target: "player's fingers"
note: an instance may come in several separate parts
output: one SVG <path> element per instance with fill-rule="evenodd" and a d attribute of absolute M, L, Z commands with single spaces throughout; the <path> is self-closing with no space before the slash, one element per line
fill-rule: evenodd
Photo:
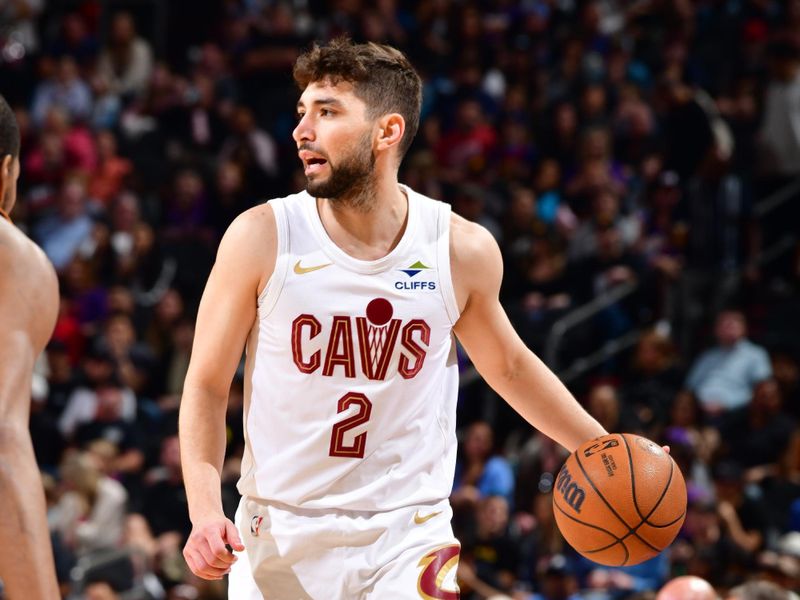
<path fill-rule="evenodd" d="M 230 566 L 230 562 L 225 561 L 224 559 L 216 554 L 207 543 L 198 546 L 197 549 L 205 564 L 219 570 L 225 570 Z M 223 544 L 223 551 L 227 553 L 225 549 Z"/>
<path fill-rule="evenodd" d="M 665 445 L 661 448 L 668 454 L 670 454 L 670 446 L 666 445 Z"/>
<path fill-rule="evenodd" d="M 237 560 L 236 556 L 227 548 L 222 538 L 218 535 L 211 535 L 207 537 L 207 541 L 209 549 L 214 556 L 228 566 Z"/>
<path fill-rule="evenodd" d="M 190 557 L 194 559 L 195 565 L 200 571 L 211 569 L 218 571 L 228 568 L 228 564 L 216 558 L 209 548 L 208 541 L 204 535 L 193 535 L 190 536 L 184 549 L 184 557 Z M 214 572 L 213 575 L 218 576 L 219 572 Z"/>
<path fill-rule="evenodd" d="M 221 579 L 224 574 L 228 572 L 228 568 L 217 568 L 209 565 L 199 550 L 185 550 L 184 554 L 187 564 L 195 575 L 207 580 L 216 580 Z"/>
<path fill-rule="evenodd" d="M 225 537 L 226 541 L 234 550 L 239 552 L 244 551 L 245 548 L 241 540 L 237 527 L 231 521 L 226 522 Z"/>
<path fill-rule="evenodd" d="M 205 566 L 201 557 L 195 551 L 185 548 L 183 554 L 184 558 L 187 565 L 192 573 L 199 577 L 206 579 L 213 578 L 210 574 L 206 573 Z"/>

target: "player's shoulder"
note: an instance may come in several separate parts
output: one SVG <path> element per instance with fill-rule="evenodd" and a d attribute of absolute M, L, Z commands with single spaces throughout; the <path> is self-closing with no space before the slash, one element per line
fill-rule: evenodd
<path fill-rule="evenodd" d="M 228 227 L 220 242 L 216 259 L 218 276 L 226 280 L 239 280 L 243 282 L 251 282 L 261 289 L 272 273 L 278 253 L 277 228 L 275 210 L 271 204 L 266 202 L 255 206 L 239 214 Z"/>
<path fill-rule="evenodd" d="M 21 231 L 9 223 L 3 222 L 0 225 L 0 271 L 3 275 L 0 279 L 0 303 L 3 307 L 2 312 L 15 315 L 18 325 L 30 322 L 23 316 L 28 314 L 34 323 L 33 331 L 42 330 L 44 337 L 49 337 L 56 315 L 58 303 L 58 279 L 54 268 L 42 249 L 31 240 Z"/>
<path fill-rule="evenodd" d="M 16 272 L 26 274 L 25 279 L 35 279 L 43 276 L 55 278 L 55 271 L 42 249 L 15 226 L 2 220 L 0 224 L 0 266 L 5 274 Z"/>
<path fill-rule="evenodd" d="M 451 233 L 450 238 L 451 254 L 468 260 L 485 256 L 487 251 L 497 249 L 498 245 L 494 237 L 484 226 L 466 219 L 455 213 L 451 213 L 450 226 Z"/>
<path fill-rule="evenodd" d="M 277 221 L 276 210 L 292 210 L 299 206 L 309 196 L 303 192 L 287 196 L 267 200 L 239 214 L 230 225 L 226 233 L 226 237 L 236 237 L 257 235 L 259 239 L 253 241 L 269 242 L 274 239 L 277 232 Z"/>
<path fill-rule="evenodd" d="M 484 227 L 453 213 L 451 217 L 450 252 L 451 271 L 455 288 L 464 291 L 469 294 L 480 289 L 489 289 L 499 286 L 499 281 L 502 276 L 502 259 L 497 242 L 490 232 Z"/>

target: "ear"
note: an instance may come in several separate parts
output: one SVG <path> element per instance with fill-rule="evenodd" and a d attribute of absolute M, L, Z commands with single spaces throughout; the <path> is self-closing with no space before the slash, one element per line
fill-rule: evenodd
<path fill-rule="evenodd" d="M 379 135 L 377 141 L 377 150 L 387 150 L 398 146 L 403 138 L 405 130 L 405 119 L 398 113 L 391 113 L 381 118 L 378 123 L 379 131 Z"/>
<path fill-rule="evenodd" d="M 6 197 L 7 191 L 12 184 L 13 186 L 12 178 L 13 158 L 10 154 L 3 157 L 2 161 L 0 161 L 0 206 L 2 206 Z"/>

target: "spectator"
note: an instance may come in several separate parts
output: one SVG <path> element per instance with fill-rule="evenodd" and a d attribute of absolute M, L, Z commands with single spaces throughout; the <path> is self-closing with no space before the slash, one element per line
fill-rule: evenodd
<path fill-rule="evenodd" d="M 639 420 L 651 433 L 659 424 L 666 423 L 670 404 L 681 386 L 681 372 L 677 365 L 677 353 L 674 343 L 664 332 L 654 328 L 642 334 L 635 349 L 630 371 L 621 390 L 624 403 L 634 409 Z"/>
<path fill-rule="evenodd" d="M 107 581 L 93 581 L 84 587 L 83 596 L 84 600 L 119 600 L 120 596 Z"/>
<path fill-rule="evenodd" d="M 771 378 L 759 382 L 754 388 L 752 400 L 747 406 L 728 412 L 720 428 L 724 454 L 751 472 L 747 477 L 748 481 L 760 479 L 759 474 L 772 465 L 777 465 L 788 449 L 791 437 L 795 429 L 795 423 L 783 410 L 783 401 L 780 389 L 776 381 Z"/>
<path fill-rule="evenodd" d="M 653 185 L 652 193 L 647 199 L 647 204 L 641 216 L 641 237 L 638 242 L 645 259 L 649 264 L 670 281 L 675 281 L 680 274 L 685 261 L 688 225 L 685 217 L 681 215 L 682 192 L 678 175 L 670 171 L 663 171 Z"/>
<path fill-rule="evenodd" d="M 683 180 L 690 179 L 699 173 L 700 169 L 712 161 L 721 159 L 726 160 L 732 155 L 733 141 L 729 127 L 722 120 L 711 99 L 705 91 L 691 86 L 674 78 L 665 77 L 659 84 L 658 90 L 660 103 L 663 110 L 663 128 L 666 138 L 666 150 L 665 165 L 667 169 L 676 171 Z"/>
<path fill-rule="evenodd" d="M 177 232 L 192 231 L 207 224 L 208 201 L 204 182 L 199 172 L 193 169 L 183 169 L 175 175 L 172 192 L 167 202 L 167 208 L 165 222 Z"/>
<path fill-rule="evenodd" d="M 129 99 L 144 94 L 153 69 L 152 51 L 148 42 L 138 35 L 132 15 L 126 12 L 120 12 L 113 16 L 111 24 L 108 43 L 102 51 L 98 66 L 98 73 L 108 82 L 113 92 Z"/>
<path fill-rule="evenodd" d="M 252 195 L 246 187 L 247 179 L 243 167 L 238 163 L 232 160 L 220 161 L 217 167 L 211 203 L 211 221 L 215 226 L 220 237 L 236 216 L 252 205 Z"/>
<path fill-rule="evenodd" d="M 581 600 L 582 596 L 578 592 L 578 581 L 566 558 L 562 555 L 555 555 L 540 569 L 538 581 L 540 581 L 539 592 L 527 597 L 523 596 L 524 600 Z"/>
<path fill-rule="evenodd" d="M 754 581 L 738 586 L 730 591 L 726 597 L 726 600 L 791 600 L 791 596 L 787 591 L 782 589 L 775 584 L 763 581 Z"/>
<path fill-rule="evenodd" d="M 583 215 L 590 210 L 598 212 L 603 225 L 613 224 L 619 206 L 602 197 L 601 202 L 590 206 L 594 201 L 595 197 L 602 192 L 609 192 L 614 196 L 619 197 L 625 193 L 627 186 L 626 178 L 621 165 L 615 161 L 612 150 L 610 131 L 604 127 L 595 126 L 586 130 L 581 136 L 577 167 L 572 175 L 565 183 L 565 193 L 571 200 L 572 206 L 576 212 Z"/>
<path fill-rule="evenodd" d="M 136 266 L 136 245 L 137 229 L 142 226 L 141 211 L 139 198 L 132 192 L 125 190 L 115 196 L 110 208 L 110 244 L 113 255 L 114 269 L 121 281 L 125 281 Z"/>
<path fill-rule="evenodd" d="M 115 380 L 117 376 L 115 372 L 116 366 L 111 352 L 105 343 L 98 341 L 91 345 L 83 363 L 86 381 L 71 394 L 59 421 L 59 429 L 66 438 L 71 439 L 79 425 L 93 422 L 98 412 L 100 401 L 99 392 L 106 387 L 115 387 L 119 385 Z M 136 412 L 136 399 L 132 391 L 124 389 L 121 395 L 118 415 L 124 420 L 129 422 L 134 420 Z M 116 405 L 118 398 L 115 396 L 107 398 Z"/>
<path fill-rule="evenodd" d="M 145 474 L 145 485 L 143 493 L 143 502 L 142 513 L 156 538 L 172 532 L 179 533 L 182 547 L 191 530 L 191 525 L 183 483 L 177 434 L 167 436 L 162 440 L 158 465 Z"/>
<path fill-rule="evenodd" d="M 9 30 L 7 43 L 17 42 L 24 48 L 24 52 L 34 54 L 38 51 L 40 43 L 39 38 L 39 32 L 36 26 L 36 19 L 46 6 L 44 0 L 12 0 L 0 6 L 0 24 L 3 30 Z"/>
<path fill-rule="evenodd" d="M 594 385 L 590 390 L 586 403 L 587 409 L 592 416 L 599 421 L 606 431 L 613 432 L 626 432 L 639 431 L 640 425 L 629 405 L 621 403 L 616 389 L 611 385 L 604 383 Z"/>
<path fill-rule="evenodd" d="M 623 597 L 638 592 L 657 589 L 663 584 L 669 573 L 669 549 L 654 557 L 636 565 L 617 568 L 594 565 L 588 576 L 588 587 L 596 593 L 600 599 L 612 600 L 618 597 Z"/>
<path fill-rule="evenodd" d="M 489 230 L 498 242 L 502 242 L 502 231 L 501 227 L 489 213 L 487 209 L 487 191 L 477 184 L 467 183 L 457 187 L 454 193 L 453 200 L 453 211 L 466 219 L 480 224 L 484 227 Z"/>
<path fill-rule="evenodd" d="M 717 417 L 728 411 L 745 406 L 750 400 L 755 385 L 771 376 L 771 367 L 767 353 L 764 349 L 746 339 L 747 325 L 744 315 L 738 310 L 725 310 L 717 316 L 715 330 L 718 345 L 702 353 L 691 367 L 685 383 L 686 387 L 697 395 L 706 413 L 713 417 Z"/>
<path fill-rule="evenodd" d="M 486 598 L 488 589 L 493 593 L 510 593 L 516 580 L 516 572 L 518 567 L 517 544 L 507 535 L 509 511 L 507 500 L 500 496 L 489 496 L 482 499 L 478 505 L 476 530 L 474 539 L 465 543 L 464 553 L 471 570 L 474 570 L 474 576 L 468 577 L 468 582 L 474 593 L 465 598 Z"/>
<path fill-rule="evenodd" d="M 217 153 L 225 134 L 225 127 L 222 116 L 217 109 L 216 88 L 212 79 L 198 72 L 189 83 L 183 87 L 181 101 L 161 117 L 165 134 L 176 148 L 180 148 L 180 155 L 187 161 L 200 161 Z"/>
<path fill-rule="evenodd" d="M 792 37 L 787 35 L 775 38 L 769 47 L 770 80 L 766 91 L 764 115 L 759 134 L 762 153 L 760 157 L 763 171 L 767 174 L 783 178 L 788 178 L 800 174 L 800 48 Z"/>
<path fill-rule="evenodd" d="M 717 504 L 716 510 L 720 518 L 721 530 L 721 542 L 728 548 L 731 571 L 736 572 L 737 568 L 745 571 L 750 568 L 756 554 L 765 544 L 768 532 L 769 522 L 763 503 L 744 494 L 744 472 L 737 464 L 729 462 L 721 462 L 714 468 L 714 479 L 716 488 Z"/>
<path fill-rule="evenodd" d="M 463 443 L 463 455 L 457 466 L 451 502 L 455 505 L 466 503 L 475 503 L 481 499 L 490 496 L 501 496 L 511 503 L 514 487 L 513 474 L 510 466 L 504 458 L 498 455 L 492 455 L 494 438 L 491 426 L 485 422 L 476 422 L 469 427 Z"/>
<path fill-rule="evenodd" d="M 64 492 L 51 512 L 53 529 L 60 534 L 65 543 L 73 549 L 80 556 L 96 550 L 117 548 L 122 538 L 125 508 L 127 493 L 120 483 L 102 474 L 90 454 L 74 451 L 65 457 L 60 469 L 63 482 Z"/>
<path fill-rule="evenodd" d="M 109 316 L 104 325 L 102 339 L 107 345 L 114 359 L 122 383 L 136 394 L 142 394 L 148 389 L 150 381 L 149 371 L 152 369 L 153 355 L 149 348 L 137 340 L 137 333 L 134 327 L 130 316 L 123 313 L 117 313 Z"/>
<path fill-rule="evenodd" d="M 79 334 L 84 337 L 76 342 L 83 348 L 86 339 L 92 337 L 98 333 L 102 322 L 108 315 L 108 291 L 99 279 L 99 274 L 91 261 L 81 258 L 76 258 L 69 263 L 63 275 L 62 297 L 65 301 L 63 308 L 68 313 L 68 317 L 75 319 Z"/>
<path fill-rule="evenodd" d="M 66 111 L 58 107 L 51 107 L 48 111 L 38 140 L 25 159 L 23 171 L 34 181 L 56 189 L 61 186 L 67 175 L 74 173 L 87 176 L 96 168 L 96 151 L 91 134 L 83 125 L 72 124 Z M 55 191 L 47 188 L 44 194 L 36 194 L 49 196 Z M 47 203 L 37 199 L 36 207 Z"/>
<path fill-rule="evenodd" d="M 83 69 L 88 69 L 92 68 L 99 51 L 99 44 L 87 25 L 86 19 L 78 12 L 69 12 L 62 20 L 59 35 L 49 47 L 49 54 L 56 57 L 69 56 Z"/>
<path fill-rule="evenodd" d="M 259 127 L 251 110 L 245 106 L 239 106 L 234 110 L 231 120 L 231 134 L 224 140 L 219 156 L 219 160 L 233 160 L 247 173 L 258 182 L 262 183 L 276 177 L 278 173 L 278 160 L 277 147 L 273 138 L 265 131 Z"/>
<path fill-rule="evenodd" d="M 487 120 L 479 101 L 472 99 L 465 99 L 459 103 L 456 113 L 456 119 L 453 127 L 446 131 L 435 150 L 438 163 L 443 170 L 441 175 L 445 180 L 453 183 L 469 178 L 469 174 L 486 168 L 497 143 L 497 132 Z"/>
<path fill-rule="evenodd" d="M 612 188 L 603 187 L 591 194 L 591 216 L 583 222 L 573 234 L 570 240 L 569 255 L 571 261 L 579 261 L 598 254 L 598 230 L 609 227 L 614 227 L 618 232 L 623 245 L 626 249 L 631 248 L 640 236 L 639 224 L 636 218 L 623 216 L 620 212 L 619 198 Z"/>
<path fill-rule="evenodd" d="M 73 177 L 65 181 L 60 192 L 55 213 L 43 219 L 37 226 L 34 232 L 35 237 L 57 270 L 62 273 L 78 252 L 79 248 L 89 237 L 93 228 L 92 220 L 90 216 L 85 184 L 81 178 Z"/>
<path fill-rule="evenodd" d="M 36 126 L 42 126 L 50 109 L 56 107 L 65 110 L 71 120 L 80 121 L 88 119 L 93 109 L 91 90 L 88 84 L 80 78 L 75 60 L 68 56 L 63 56 L 58 62 L 53 77 L 40 83 L 36 90 L 31 109 L 31 116 Z"/>
<path fill-rule="evenodd" d="M 98 158 L 97 168 L 94 172 L 88 187 L 89 196 L 107 206 L 119 194 L 126 179 L 132 173 L 133 167 L 132 162 L 119 156 L 117 152 L 117 141 L 112 132 L 107 130 L 101 130 L 95 135 Z"/>

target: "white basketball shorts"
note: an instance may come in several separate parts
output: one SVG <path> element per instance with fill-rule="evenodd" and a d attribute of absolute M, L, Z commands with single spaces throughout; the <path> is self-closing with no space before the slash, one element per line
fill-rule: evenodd
<path fill-rule="evenodd" d="M 457 600 L 459 596 L 456 577 L 460 546 L 453 534 L 451 526 L 452 511 L 447 499 L 435 504 L 410 506 L 387 512 L 369 512 L 334 510 L 306 510 L 244 497 L 239 504 L 235 520 L 246 550 L 239 554 L 229 576 L 229 600 L 236 600 L 440 600 Z"/>

